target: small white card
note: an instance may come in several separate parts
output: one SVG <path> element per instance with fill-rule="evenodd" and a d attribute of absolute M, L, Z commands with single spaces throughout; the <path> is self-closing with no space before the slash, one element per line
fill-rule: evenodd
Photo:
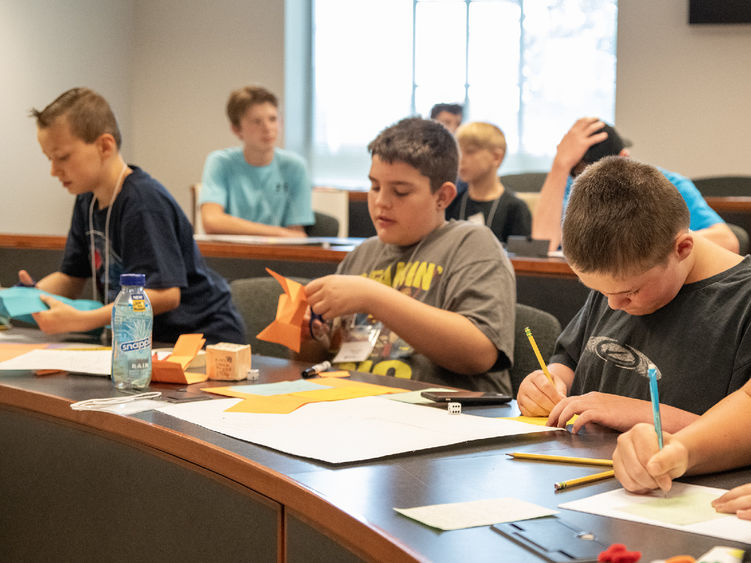
<path fill-rule="evenodd" d="M 351 341 L 342 343 L 340 350 L 338 352 L 332 361 L 333 364 L 349 362 L 358 362 L 365 361 L 370 355 L 374 347 L 374 343 L 367 340 L 361 341 Z"/>
<path fill-rule="evenodd" d="M 412 508 L 393 508 L 399 513 L 429 526 L 443 530 L 453 530 L 479 526 L 489 526 L 493 524 L 536 518 L 558 514 L 556 510 L 545 508 L 523 500 L 512 498 L 498 498 L 464 502 L 432 505 Z"/>

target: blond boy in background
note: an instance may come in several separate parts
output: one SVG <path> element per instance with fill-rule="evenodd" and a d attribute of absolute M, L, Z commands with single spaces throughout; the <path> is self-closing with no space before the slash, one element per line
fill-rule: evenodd
<path fill-rule="evenodd" d="M 498 170 L 504 159 L 506 151 L 506 141 L 503 132 L 497 127 L 489 123 L 479 122 L 471 122 L 460 127 L 455 135 L 460 147 L 459 179 L 468 184 L 468 189 L 457 196 L 447 210 L 447 218 L 467 221 L 488 226 L 502 243 L 506 243 L 510 235 L 527 236 L 531 233 L 531 214 L 527 205 L 512 192 L 504 187 L 498 176 Z"/>

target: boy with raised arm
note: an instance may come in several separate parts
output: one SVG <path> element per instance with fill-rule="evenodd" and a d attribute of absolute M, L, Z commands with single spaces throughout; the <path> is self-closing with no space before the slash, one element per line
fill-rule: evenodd
<path fill-rule="evenodd" d="M 502 131 L 493 124 L 481 122 L 472 122 L 461 126 L 455 134 L 460 149 L 459 178 L 468 184 L 468 189 L 457 196 L 447 209 L 446 216 L 450 219 L 466 220 L 488 226 L 502 243 L 506 243 L 510 235 L 529 236 L 531 229 L 531 215 L 528 206 L 512 192 L 505 188 L 498 177 L 498 170 L 504 159 L 506 150 L 506 141 Z"/>
<path fill-rule="evenodd" d="M 365 334 L 374 345 L 346 368 L 426 381 L 467 389 L 511 393 L 508 371 L 512 358 L 515 315 L 515 287 L 513 269 L 499 242 L 485 226 L 445 220 L 445 209 L 455 196 L 458 154 L 455 140 L 443 125 L 429 120 L 409 118 L 383 130 L 368 146 L 372 156 L 368 208 L 377 233 L 349 254 L 338 268 L 337 274 L 313 280 L 305 288 L 311 311 L 327 320 L 348 315 L 346 335 Z"/>
<path fill-rule="evenodd" d="M 315 223 L 311 205 L 311 183 L 303 160 L 297 155 L 276 147 L 279 129 L 278 102 L 274 94 L 262 87 L 247 86 L 231 92 L 226 109 L 232 131 L 242 142 L 242 146 L 213 151 L 207 158 L 204 168 L 199 203 L 204 230 L 209 233 L 296 237 L 306 237 L 303 227 Z"/>
<path fill-rule="evenodd" d="M 594 117 L 586 117 L 578 120 L 564 136 L 558 145 L 554 161 L 542 187 L 532 220 L 532 238 L 550 240 L 550 250 L 557 250 L 561 242 L 561 221 L 566 212 L 573 180 L 579 174 L 589 165 L 607 156 L 629 157 L 629 152 L 623 140 L 613 127 Z M 738 251 L 738 240 L 729 227 L 714 210 L 710 208 L 692 181 L 682 175 L 659 168 L 660 172 L 678 189 L 689 209 L 691 230 L 734 252 Z"/>
<path fill-rule="evenodd" d="M 33 315 L 42 332 L 52 333 L 88 331 L 109 324 L 113 302 L 120 289 L 120 273 L 143 273 L 146 277 L 146 290 L 154 311 L 153 341 L 172 343 L 183 333 L 202 332 L 210 344 L 220 341 L 244 343 L 244 324 L 232 303 L 229 288 L 225 281 L 207 267 L 193 239 L 192 227 L 178 204 L 162 185 L 137 166 L 126 164 L 119 151 L 121 136 L 115 116 L 104 98 L 87 88 L 75 88 L 65 92 L 41 111 L 31 111 L 37 122 L 39 145 L 51 164 L 51 172 L 76 199 L 61 268 L 35 284 L 40 290 L 70 298 L 79 298 L 87 278 L 93 277 L 98 297 L 105 305 L 92 311 L 80 311 L 51 297 L 41 296 L 50 309 Z M 18 275 L 23 285 L 35 285 L 30 275 L 23 269 Z"/>
<path fill-rule="evenodd" d="M 624 431 L 637 423 L 652 421 L 647 367 L 653 362 L 658 370 L 663 429 L 675 433 L 731 392 L 740 388 L 751 376 L 751 257 L 742 257 L 689 230 L 689 212 L 681 195 L 657 168 L 629 159 L 608 157 L 588 167 L 576 180 L 563 226 L 563 249 L 567 260 L 583 284 L 592 289 L 585 304 L 561 334 L 548 367 L 555 381 L 551 384 L 541 370 L 532 373 L 521 383 L 517 399 L 524 415 L 548 416 L 548 424 L 562 426 L 576 413 L 575 431 L 590 421 Z"/>

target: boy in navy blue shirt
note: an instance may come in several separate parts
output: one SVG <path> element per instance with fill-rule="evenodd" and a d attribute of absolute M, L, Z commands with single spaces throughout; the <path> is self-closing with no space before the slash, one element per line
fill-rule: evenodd
<path fill-rule="evenodd" d="M 76 199 L 71 225 L 60 270 L 46 276 L 35 285 L 52 294 L 73 298 L 80 296 L 87 278 L 94 276 L 97 296 L 105 305 L 92 311 L 80 311 L 51 297 L 41 297 L 50 309 L 33 315 L 37 323 L 45 333 L 82 332 L 105 326 L 110 322 L 112 303 L 120 288 L 120 273 L 143 273 L 146 277 L 146 291 L 155 313 L 153 339 L 159 342 L 173 342 L 183 333 L 202 332 L 210 344 L 220 341 L 245 343 L 243 322 L 233 305 L 227 283 L 207 267 L 193 239 L 191 225 L 175 200 L 163 186 L 138 167 L 126 164 L 119 152 L 121 137 L 115 117 L 104 97 L 86 88 L 75 88 L 65 92 L 43 110 L 31 111 L 37 122 L 39 144 L 51 163 L 51 172 Z M 24 269 L 18 274 L 22 285 L 34 285 L 33 280 Z"/>

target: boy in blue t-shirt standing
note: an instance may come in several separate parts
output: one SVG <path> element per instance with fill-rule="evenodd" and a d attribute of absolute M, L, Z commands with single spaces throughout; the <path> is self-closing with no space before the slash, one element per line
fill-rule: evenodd
<path fill-rule="evenodd" d="M 245 343 L 243 322 L 233 305 L 227 283 L 207 267 L 193 239 L 191 225 L 179 205 L 163 186 L 138 167 L 126 164 L 120 153 L 121 135 L 113 112 L 103 97 L 87 88 L 75 88 L 65 92 L 43 110 L 32 110 L 32 116 L 36 118 L 41 149 L 51 163 L 51 172 L 76 199 L 71 225 L 60 270 L 48 275 L 35 284 L 25 269 L 18 272 L 22 285 L 33 285 L 46 292 L 71 298 L 79 298 L 87 278 L 94 277 L 96 293 L 105 305 L 92 311 L 80 311 L 51 297 L 41 297 L 50 309 L 33 315 L 37 323 L 45 333 L 83 332 L 105 326 L 110 323 L 112 303 L 120 288 L 119 281 L 121 273 L 143 273 L 146 277 L 146 288 L 154 313 L 153 340 L 159 342 L 174 342 L 183 333 L 203 333 L 208 343 L 223 341 Z"/>
<path fill-rule="evenodd" d="M 231 92 L 227 107 L 232 132 L 243 142 L 243 146 L 213 151 L 207 158 L 204 168 L 200 198 L 201 214 L 204 230 L 209 233 L 296 237 L 306 236 L 303 227 L 315 223 L 311 205 L 311 183 L 303 160 L 295 154 L 275 147 L 279 128 L 277 96 L 263 88 L 247 86 Z"/>

